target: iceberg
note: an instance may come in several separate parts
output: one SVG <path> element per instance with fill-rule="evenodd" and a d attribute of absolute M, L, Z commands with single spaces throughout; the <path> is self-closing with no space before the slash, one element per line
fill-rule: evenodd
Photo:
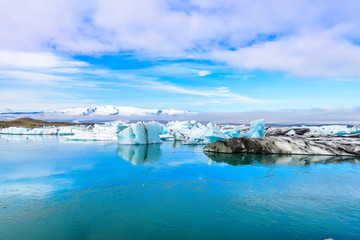
<path fill-rule="evenodd" d="M 195 144 L 207 144 L 219 140 L 224 140 L 227 138 L 218 125 L 211 123 L 204 125 L 195 121 L 174 121 L 166 124 L 163 128 L 163 132 L 160 137 L 165 140 L 171 140 L 180 141 L 184 144 L 190 145 Z"/>
<path fill-rule="evenodd" d="M 348 127 L 350 126 L 344 125 L 328 125 L 326 126 L 316 126 L 308 127 L 309 129 L 309 131 L 303 135 L 306 136 L 329 136 L 336 135 L 341 136 L 351 134 L 355 134 L 360 133 L 360 127 L 358 126 Z"/>
<path fill-rule="evenodd" d="M 71 141 L 117 141 L 117 136 L 120 131 L 128 127 L 128 124 L 125 123 L 120 121 L 115 121 L 117 122 L 111 122 L 103 124 L 95 124 L 94 126 L 82 127 L 73 128 L 72 131 L 72 135 L 70 136 L 65 136 L 69 134 L 58 134 L 61 135 L 65 135 L 64 138 Z"/>
<path fill-rule="evenodd" d="M 181 143 L 186 144 L 190 144 L 188 145 L 195 144 L 207 144 L 220 140 L 225 140 L 226 136 L 221 132 L 219 126 L 215 124 L 211 123 L 209 123 L 206 125 L 204 125 L 200 123 L 198 123 L 198 124 L 192 127 L 189 132 L 186 139 Z"/>
<path fill-rule="evenodd" d="M 152 144 L 161 143 L 160 134 L 163 133 L 163 129 L 161 125 L 157 122 L 150 122 L 146 124 L 147 138 L 147 142 L 148 144 Z"/>
<path fill-rule="evenodd" d="M 15 135 L 74 135 L 73 131 L 74 127 L 70 126 L 72 127 L 51 127 L 33 128 L 13 127 L 6 128 L 0 129 L 0 134 Z"/>
<path fill-rule="evenodd" d="M 326 155 L 333 155 L 356 156 L 360 156 L 360 146 L 357 138 L 335 137 L 322 137 L 313 138 L 276 136 L 278 137 L 247 138 L 234 138 L 223 141 L 219 141 L 206 146 L 203 151 L 226 153 L 240 153 L 263 154 L 285 154 Z"/>
<path fill-rule="evenodd" d="M 162 142 L 159 135 L 163 133 L 163 131 L 160 124 L 156 122 L 142 123 L 144 122 L 137 122 L 139 123 L 132 124 L 127 128 L 121 131 L 118 135 L 118 143 L 121 144 L 149 144 L 162 143 Z"/>
<path fill-rule="evenodd" d="M 240 137 L 242 137 L 242 132 L 249 128 L 244 125 L 225 125 L 221 127 L 220 130 L 227 138 Z"/>
<path fill-rule="evenodd" d="M 174 121 L 170 122 L 163 126 L 163 132 L 160 136 L 161 139 L 166 140 L 171 140 L 180 141 L 184 144 L 188 145 L 203 144 L 208 144 L 220 140 L 225 140 L 229 138 L 237 137 L 241 137 L 242 131 L 247 128 L 245 125 L 225 125 L 223 126 L 212 123 L 204 124 L 194 121 Z"/>
<path fill-rule="evenodd" d="M 265 135 L 265 123 L 264 119 L 258 119 L 260 120 L 256 120 L 250 123 L 250 128 L 246 135 L 244 136 L 247 138 L 257 138 L 264 137 Z"/>
<path fill-rule="evenodd" d="M 171 135 L 173 140 L 180 141 L 184 141 L 189 138 L 188 136 L 190 132 L 190 131 L 193 127 L 197 126 L 197 122 L 195 121 L 171 121 L 166 124 L 166 126 L 164 126 L 163 131 L 162 138 L 166 137 L 167 139 L 171 138 L 168 136 Z"/>

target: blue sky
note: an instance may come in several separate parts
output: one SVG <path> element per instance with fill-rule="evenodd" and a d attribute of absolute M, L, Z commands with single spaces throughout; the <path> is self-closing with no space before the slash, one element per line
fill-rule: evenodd
<path fill-rule="evenodd" d="M 271 111 L 283 109 L 334 109 L 349 108 L 358 109 L 360 105 L 360 16 L 357 11 L 360 7 L 360 1 L 290 1 L 271 0 L 267 1 L 207 0 L 168 1 L 164 0 L 102 1 L 98 0 L 84 1 L 57 0 L 45 1 L 6 0 L 1 2 L 0 32 L 0 111 L 33 111 L 104 105 L 132 106 L 146 108 L 171 108 L 207 112 L 237 112 L 261 110 Z"/>

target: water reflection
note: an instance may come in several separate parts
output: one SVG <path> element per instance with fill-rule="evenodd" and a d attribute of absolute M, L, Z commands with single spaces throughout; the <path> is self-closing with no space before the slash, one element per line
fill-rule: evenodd
<path fill-rule="evenodd" d="M 133 145 L 124 145 L 118 144 L 117 148 L 117 152 L 119 156 L 123 158 L 125 160 L 130 162 L 134 165 L 144 164 L 154 162 L 156 162 L 160 160 L 162 153 L 160 148 L 161 144 L 155 144 Z"/>
<path fill-rule="evenodd" d="M 174 152 L 182 146 L 181 141 L 173 141 L 172 144 L 172 151 Z"/>
<path fill-rule="evenodd" d="M 4 134 L 0 134 L 0 139 L 4 139 L 3 140 L 12 142 L 19 141 L 38 141 L 52 139 L 57 138 L 57 136 L 55 135 L 18 135 Z"/>
<path fill-rule="evenodd" d="M 233 166 L 240 165 L 246 165 L 250 164 L 259 163 L 267 165 L 279 164 L 284 165 L 301 165 L 324 164 L 336 164 L 345 162 L 354 163 L 360 163 L 360 157 L 344 156 L 339 156 L 317 155 L 291 155 L 269 154 L 225 154 L 221 153 L 205 152 L 205 153 L 212 161 L 220 163 L 226 163 Z"/>

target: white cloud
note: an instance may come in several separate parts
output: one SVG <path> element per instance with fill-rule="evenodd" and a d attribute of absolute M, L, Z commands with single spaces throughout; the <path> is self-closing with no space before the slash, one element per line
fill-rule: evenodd
<path fill-rule="evenodd" d="M 235 51 L 219 51 L 213 53 L 213 59 L 223 61 L 235 67 L 254 70 L 259 69 L 270 71 L 283 71 L 297 76 L 314 77 L 339 77 L 337 76 L 349 77 L 360 76 L 360 47 L 352 44 L 344 39 L 338 37 L 335 33 L 339 29 L 334 29 L 330 31 L 319 33 L 305 33 L 301 35 L 289 37 L 285 37 L 277 41 L 273 41 L 256 44 L 248 47 L 241 48 Z"/>
<path fill-rule="evenodd" d="M 203 71 L 199 71 L 198 74 L 198 75 L 202 77 L 207 76 L 211 74 L 211 72 L 206 70 L 201 70 Z"/>
<path fill-rule="evenodd" d="M 136 84 L 127 84 L 127 86 L 132 86 L 132 87 L 144 89 L 145 88 L 151 89 L 159 91 L 164 91 L 168 93 L 185 94 L 189 95 L 200 96 L 210 98 L 212 99 L 208 102 L 215 101 L 213 98 L 225 99 L 227 101 L 232 101 L 236 103 L 242 102 L 243 103 L 264 103 L 268 101 L 259 99 L 247 97 L 242 95 L 231 93 L 227 87 L 214 88 L 198 89 L 181 87 L 177 85 L 167 82 L 162 82 L 154 80 L 138 80 Z"/>
<path fill-rule="evenodd" d="M 33 52 L 11 51 L 0 51 L 0 68 L 19 68 L 24 69 L 43 68 L 41 69 L 55 68 L 68 69 L 74 67 L 83 67 L 89 65 L 84 62 L 71 60 L 64 58 L 58 56 L 53 53 L 47 52 Z"/>
<path fill-rule="evenodd" d="M 76 80 L 76 75 L 84 71 L 89 65 L 87 62 L 71 60 L 71 58 L 61 57 L 49 52 L 32 52 L 10 51 L 0 51 L 0 81 L 4 82 L 3 86 L 8 85 L 11 83 L 31 85 L 37 85 L 40 87 L 45 85 L 49 85 L 53 86 L 61 84 L 61 87 L 82 86 L 93 86 L 93 84 L 85 81 Z M 87 71 L 92 71 L 88 69 Z"/>
<path fill-rule="evenodd" d="M 49 83 L 55 81 L 66 81 L 67 79 L 66 77 L 47 74 L 34 72 L 24 71 L 0 71 L 0 77 L 2 78 L 6 78 L 11 80 L 16 79 L 23 80 L 25 81 L 21 81 L 26 83 L 27 80 L 31 80 L 28 82 L 43 83 Z"/>
<path fill-rule="evenodd" d="M 335 1 L 330 2 L 306 0 L 302 1 L 264 0 L 247 1 L 227 0 L 222 1 L 204 0 L 175 1 L 159 0 L 113 0 L 103 1 L 97 0 L 87 1 L 86 5 L 82 1 L 60 0 L 40 0 L 34 1 L 14 0 L 3 2 L 0 18 L 0 48 L 4 50 L 37 51 L 64 51 L 70 53 L 86 53 L 91 54 L 116 53 L 120 51 L 131 51 L 149 54 L 159 57 L 182 57 L 191 55 L 206 58 L 210 52 L 215 60 L 225 61 L 234 66 L 247 69 L 261 69 L 273 71 L 283 71 L 302 76 L 346 76 L 359 75 L 357 56 L 359 52 L 357 43 L 360 38 L 360 16 L 357 11 L 360 7 L 360 2 L 355 0 Z M 22 65 L 40 64 L 52 66 L 57 62 L 40 60 L 38 61 L 25 61 Z M 227 48 L 236 50 L 227 52 Z"/>
<path fill-rule="evenodd" d="M 0 60 L 1 88 L 17 88 L 13 82 L 36 86 L 50 85 L 57 88 L 86 87 L 103 87 L 108 89 L 117 84 L 125 86 L 161 90 L 177 94 L 204 97 L 198 101 L 217 101 L 255 103 L 262 103 L 266 101 L 244 96 L 225 87 L 193 87 L 187 82 L 175 84 L 148 77 L 152 75 L 161 77 L 172 74 L 177 75 L 178 79 L 219 73 L 210 65 L 206 67 L 198 65 L 159 67 L 151 72 L 146 68 L 136 74 L 132 70 L 122 74 L 122 81 L 116 83 L 105 76 L 114 76 L 119 73 L 93 67 L 81 61 L 72 60 L 71 56 L 78 54 L 102 55 L 128 52 L 157 60 L 166 58 L 177 59 L 191 56 L 195 59 L 220 61 L 237 68 L 248 70 L 259 69 L 269 71 L 280 71 L 299 76 L 316 76 L 351 81 L 360 77 L 360 43 L 360 16 L 358 12 L 360 2 L 355 0 L 334 1 L 310 0 L 268 0 L 239 1 L 235 0 L 197 0 L 181 1 L 159 0 L 90 0 L 85 3 L 79 0 L 13 0 L 1 2 L 0 23 Z M 239 77 L 233 81 L 241 81 Z"/>

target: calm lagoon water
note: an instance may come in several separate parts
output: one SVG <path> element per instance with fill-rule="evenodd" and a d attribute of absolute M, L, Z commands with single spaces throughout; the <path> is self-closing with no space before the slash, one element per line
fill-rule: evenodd
<path fill-rule="evenodd" d="M 327 239 L 360 239 L 360 158 L 259 155 L 240 155 L 204 154 L 201 146 L 186 146 L 170 142 L 159 145 L 139 146 L 121 146 L 114 143 L 88 142 L 66 142 L 55 137 L 36 137 L 0 136 L 0 239 Z"/>

